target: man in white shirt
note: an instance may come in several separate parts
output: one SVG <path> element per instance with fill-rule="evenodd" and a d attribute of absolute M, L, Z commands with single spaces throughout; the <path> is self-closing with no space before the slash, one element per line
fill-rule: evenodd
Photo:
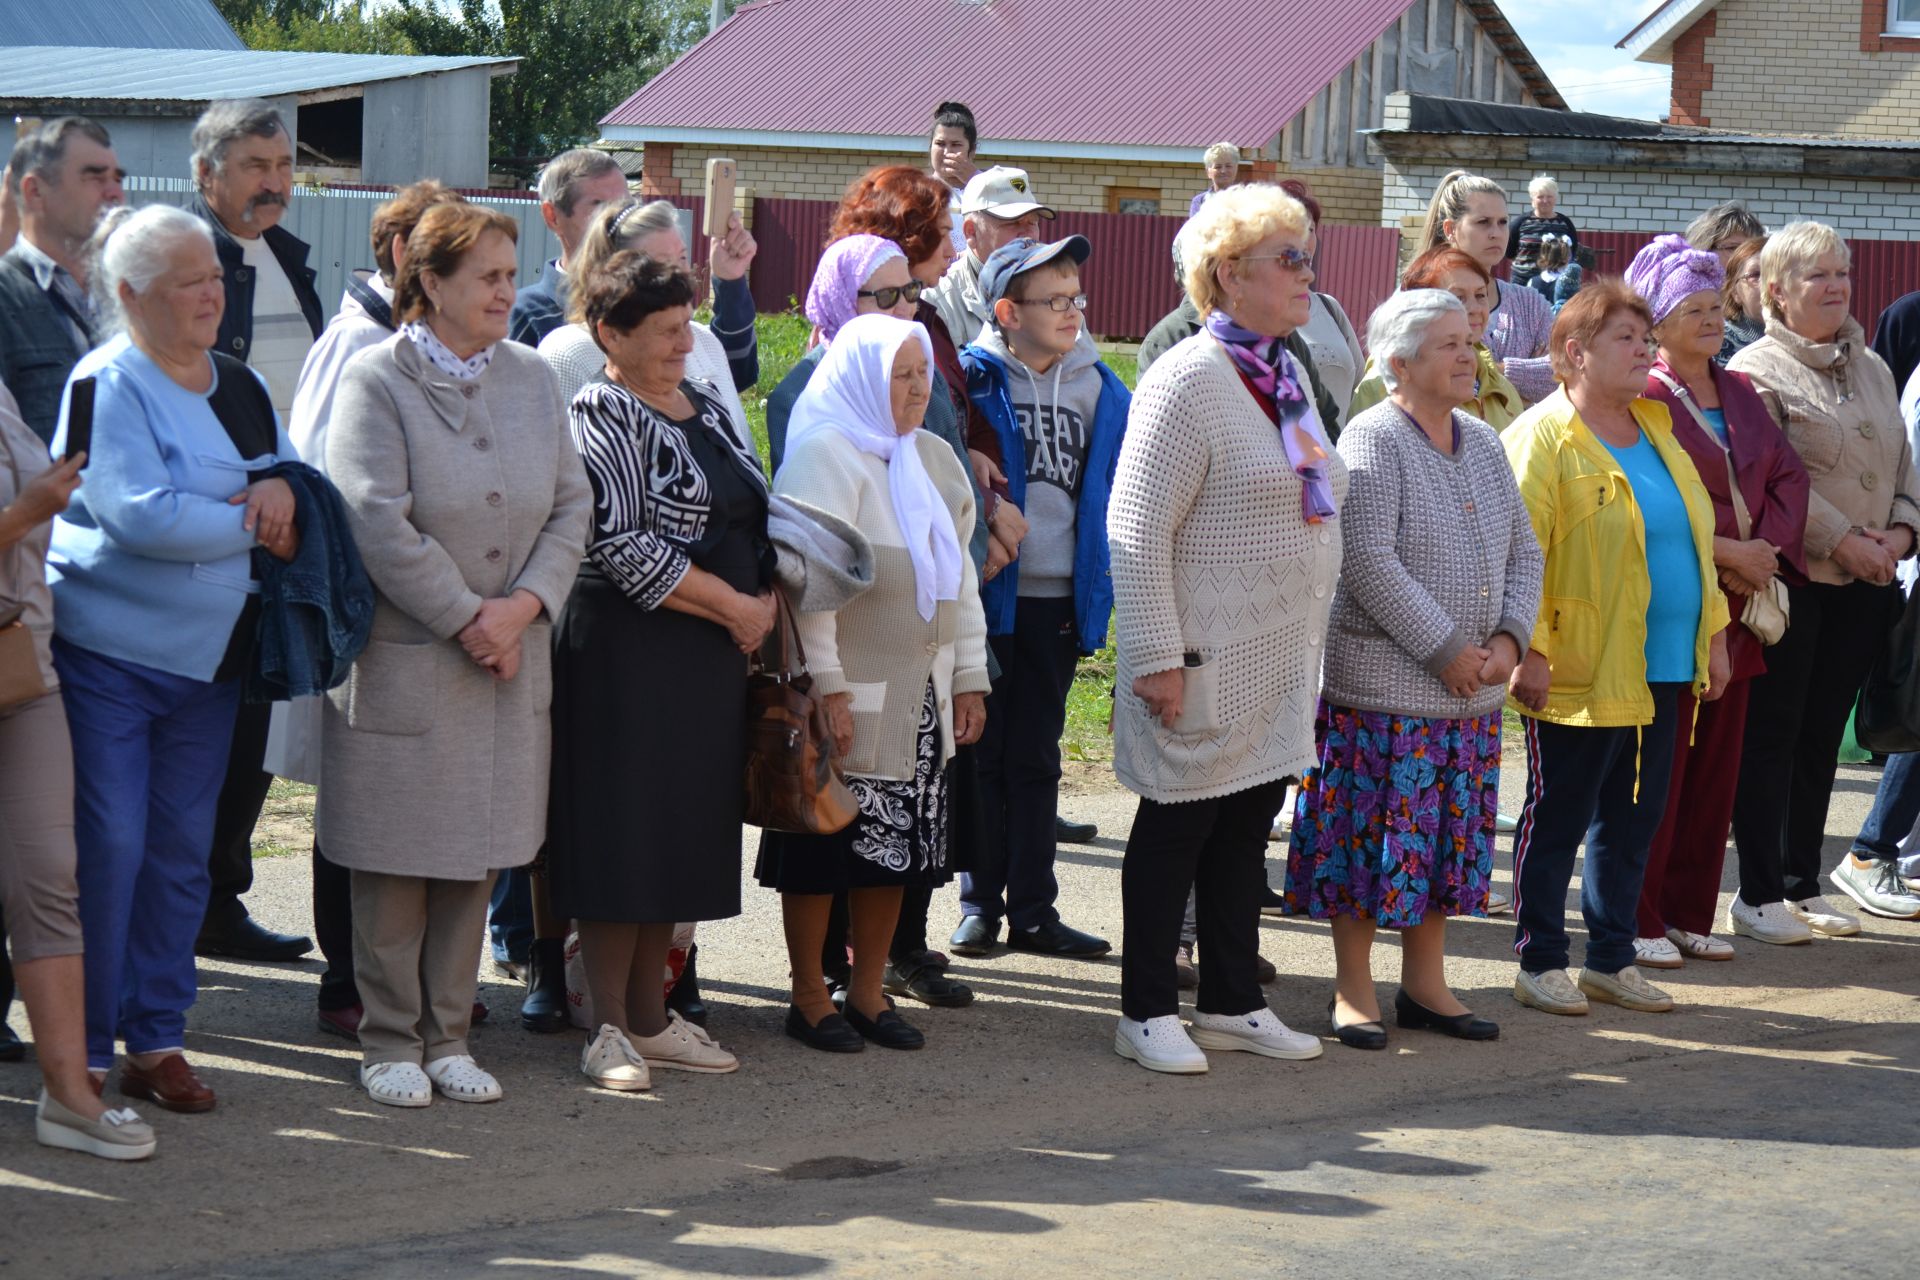
<path fill-rule="evenodd" d="M 268 102 L 255 99 L 216 102 L 201 116 L 192 133 L 191 173 L 199 194 L 187 209 L 209 224 L 223 270 L 226 306 L 214 349 L 248 363 L 266 379 L 275 412 L 283 422 L 292 408 L 302 363 L 322 329 L 323 310 L 315 288 L 316 271 L 307 265 L 309 246 L 279 226 L 292 196 L 293 142 L 280 113 Z M 212 886 L 197 953 L 254 961 L 292 961 L 312 950 L 311 938 L 275 933 L 254 922 L 240 898 L 252 885 L 251 838 L 273 776 L 261 769 L 270 722 L 268 705 L 243 704 L 237 720 L 227 773 L 218 804 L 210 866 Z"/>

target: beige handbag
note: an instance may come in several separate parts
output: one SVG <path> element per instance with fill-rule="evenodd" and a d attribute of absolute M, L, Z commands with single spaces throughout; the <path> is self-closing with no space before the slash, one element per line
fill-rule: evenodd
<path fill-rule="evenodd" d="M 1790 598 L 1786 583 L 1776 575 L 1769 580 L 1765 588 L 1745 597 L 1740 621 L 1764 646 L 1774 645 L 1784 636 L 1790 624 Z M 1731 457 L 1730 449 L 1721 442 L 1686 388 L 1667 374 L 1657 369 L 1652 374 L 1668 387 L 1688 410 L 1705 435 L 1720 447 L 1726 464 L 1732 504 L 1741 542 L 1751 539 L 1752 522 Z"/>
<path fill-rule="evenodd" d="M 4 711 L 46 695 L 48 691 L 42 675 L 37 648 L 31 631 L 21 619 L 25 605 L 0 602 L 0 711 Z M 16 499 L 21 488 L 20 473 L 10 451 L 0 442 L 0 452 L 5 453 L 8 467 L 13 477 Z M 17 544 L 5 553 L 12 560 L 21 554 Z"/>

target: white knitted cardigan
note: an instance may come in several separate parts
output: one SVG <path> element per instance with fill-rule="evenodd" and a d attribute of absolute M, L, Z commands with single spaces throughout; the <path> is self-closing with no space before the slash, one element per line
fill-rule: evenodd
<path fill-rule="evenodd" d="M 1177 345 L 1155 362 L 1135 393 L 1108 516 L 1115 598 L 1118 665 L 1114 737 L 1115 771 L 1123 785 L 1162 804 L 1219 797 L 1304 771 L 1314 762 L 1313 721 L 1328 616 L 1343 552 L 1337 521 L 1310 526 L 1302 517 L 1302 484 L 1289 464 L 1281 438 L 1218 343 L 1203 331 Z M 1186 680 L 1193 732 L 1177 733 L 1162 726 L 1130 688 L 1135 677 L 1181 667 L 1188 652 L 1197 653 L 1206 670 Z M 1344 464 L 1335 453 L 1327 463 L 1337 502 L 1344 499 L 1348 481 Z"/>

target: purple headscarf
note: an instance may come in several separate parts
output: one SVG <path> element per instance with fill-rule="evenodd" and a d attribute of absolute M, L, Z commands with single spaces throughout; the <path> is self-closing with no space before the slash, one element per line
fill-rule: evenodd
<path fill-rule="evenodd" d="M 857 293 L 880 266 L 895 258 L 907 260 L 903 251 L 895 242 L 869 234 L 855 234 L 829 244 L 818 264 L 805 301 L 804 313 L 815 326 L 815 344 L 830 342 L 838 332 L 857 312 Z"/>
<path fill-rule="evenodd" d="M 1626 272 L 1626 283 L 1649 305 L 1656 327 L 1688 297 L 1703 291 L 1720 292 L 1725 278 L 1724 268 L 1714 252 L 1693 248 L 1682 235 L 1670 234 L 1659 237 L 1641 249 Z"/>

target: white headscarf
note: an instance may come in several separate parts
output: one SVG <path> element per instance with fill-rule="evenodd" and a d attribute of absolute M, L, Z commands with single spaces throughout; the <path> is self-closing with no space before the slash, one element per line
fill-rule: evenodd
<path fill-rule="evenodd" d="M 837 431 L 857 448 L 888 462 L 889 493 L 915 572 L 917 610 L 924 621 L 932 620 L 937 600 L 957 600 L 961 579 L 962 554 L 950 512 L 923 464 L 915 438 L 921 430 L 901 436 L 892 417 L 891 384 L 894 359 L 907 342 L 917 340 L 925 354 L 930 378 L 934 375 L 934 354 L 928 333 L 922 325 L 880 312 L 855 317 L 840 328 L 795 404 L 789 421 L 787 457 L 792 458 L 801 442 L 820 431 Z"/>

